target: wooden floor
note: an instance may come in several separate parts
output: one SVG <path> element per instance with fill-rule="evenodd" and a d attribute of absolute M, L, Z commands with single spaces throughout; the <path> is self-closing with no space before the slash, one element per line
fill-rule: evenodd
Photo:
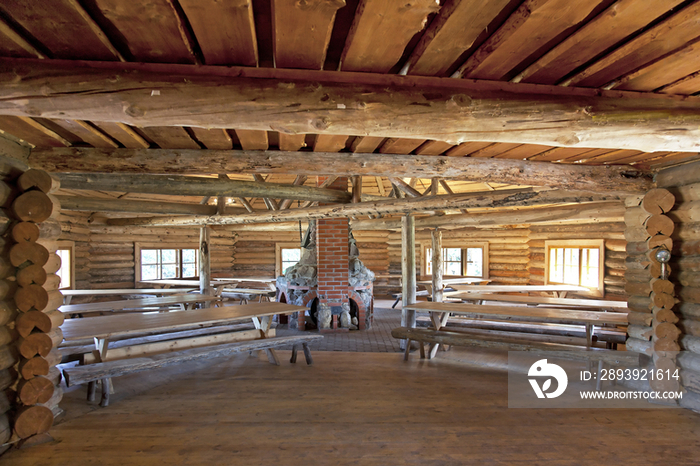
<path fill-rule="evenodd" d="M 117 393 L 110 408 L 89 407 L 83 400 L 84 390 L 74 390 L 66 395 L 67 418 L 51 430 L 56 442 L 8 452 L 1 460 L 4 465 L 145 465 L 166 464 L 181 465 L 224 464 L 293 466 L 298 465 L 498 465 L 675 464 L 697 464 L 700 454 L 700 416 L 681 409 L 620 410 L 540 410 L 507 408 L 507 373 L 497 370 L 472 367 L 460 362 L 466 355 L 455 350 L 431 361 L 402 361 L 402 353 L 314 352 L 315 365 L 283 363 L 277 368 L 256 357 L 240 356 L 227 361 L 151 373 L 147 378 L 130 376 L 116 379 Z"/>

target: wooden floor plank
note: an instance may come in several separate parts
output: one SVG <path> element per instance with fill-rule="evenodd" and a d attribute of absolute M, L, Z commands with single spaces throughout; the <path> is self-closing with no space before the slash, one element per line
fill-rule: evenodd
<path fill-rule="evenodd" d="M 661 409 L 635 410 L 507 409 L 507 373 L 471 367 L 462 362 L 469 354 L 485 359 L 488 355 L 454 349 L 431 361 L 414 358 L 405 364 L 400 354 L 314 352 L 314 365 L 289 364 L 286 353 L 279 368 L 266 363 L 263 355 L 255 358 L 240 356 L 213 364 L 197 366 L 191 373 L 182 365 L 180 374 L 157 370 L 147 377 L 163 377 L 161 386 L 142 387 L 149 381 L 143 377 L 125 376 L 116 381 L 119 385 L 111 407 L 88 411 L 81 391 L 67 391 L 64 405 L 83 412 L 74 416 L 68 409 L 67 420 L 51 429 L 55 442 L 7 453 L 2 460 L 12 465 L 105 464 L 133 465 L 162 464 L 228 464 L 235 458 L 235 464 L 282 464 L 290 466 L 318 464 L 406 465 L 519 464 L 561 465 L 626 464 L 694 464 L 700 450 L 700 439 L 690 434 L 697 426 L 698 415 L 683 410 Z"/>

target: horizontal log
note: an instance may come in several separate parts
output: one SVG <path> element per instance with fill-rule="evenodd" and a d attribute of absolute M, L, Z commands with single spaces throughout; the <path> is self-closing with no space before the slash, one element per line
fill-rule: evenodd
<path fill-rule="evenodd" d="M 54 418 L 52 411 L 44 406 L 28 406 L 20 409 L 17 413 L 14 420 L 14 430 L 18 437 L 23 439 L 31 437 L 35 435 L 48 432 L 53 424 Z"/>
<path fill-rule="evenodd" d="M 364 73 L 234 67 L 3 58 L 0 80 L 8 84 L 1 94 L 0 114 L 19 116 L 117 122 L 140 126 L 186 126 L 267 131 L 278 127 L 295 134 L 356 134 L 380 137 L 435 139 L 457 144 L 468 140 L 544 144 L 558 146 L 625 149 L 652 151 L 691 151 L 697 148 L 696 102 L 693 97 L 580 88 L 512 83 Z M 162 93 L 155 99 L 141 89 L 158 89 Z"/>
<path fill-rule="evenodd" d="M 329 202 L 349 202 L 350 194 L 346 191 L 312 187 L 247 181 L 174 175 L 153 175 L 131 174 L 126 175 L 89 173 L 90 174 L 68 173 L 57 174 L 64 189 L 90 190 L 170 195 L 181 196 L 216 196 L 239 197 L 262 197 Z"/>
<path fill-rule="evenodd" d="M 52 330 L 61 326 L 66 315 L 56 309 L 48 312 L 32 311 L 21 313 L 17 319 L 15 327 L 20 336 L 25 337 L 29 336 L 35 328 L 44 333 L 48 333 Z"/>
<path fill-rule="evenodd" d="M 127 199 L 110 199 L 106 200 L 83 197 L 65 196 L 57 196 L 61 204 L 62 210 L 93 212 L 150 213 L 154 214 L 177 215 L 215 215 L 218 207 L 214 205 L 143 201 Z M 226 206 L 224 213 L 229 215 L 247 212 L 245 209 Z"/>
<path fill-rule="evenodd" d="M 655 181 L 658 186 L 666 188 L 700 183 L 700 172 L 698 169 L 700 166 L 697 161 L 692 163 L 679 165 L 675 167 L 667 168 L 660 171 L 655 175 Z"/>
<path fill-rule="evenodd" d="M 55 385 L 51 380 L 43 376 L 36 376 L 29 380 L 23 380 L 19 383 L 17 392 L 18 398 L 22 404 L 29 406 L 39 403 L 45 403 L 50 400 L 53 394 Z"/>
<path fill-rule="evenodd" d="M 684 334 L 693 336 L 700 337 L 700 321 L 697 320 L 684 318 L 678 321 L 678 327 Z"/>
<path fill-rule="evenodd" d="M 628 311 L 628 317 L 627 315 L 630 326 L 635 325 L 637 326 L 650 327 L 654 316 L 650 313 L 645 313 L 632 311 Z"/>
<path fill-rule="evenodd" d="M 668 189 L 674 196 L 677 203 L 682 203 L 700 200 L 700 181 L 696 183 L 673 187 Z"/>
<path fill-rule="evenodd" d="M 631 351 L 648 355 L 652 355 L 652 344 L 650 341 L 642 340 L 635 338 L 631 337 L 627 339 L 625 344 L 627 351 Z"/>
<path fill-rule="evenodd" d="M 697 320 L 700 320 L 700 304 L 694 303 L 681 302 L 674 308 L 677 312 L 683 316 Z"/>
<path fill-rule="evenodd" d="M 653 334 L 653 330 L 651 326 L 642 326 L 630 324 L 627 329 L 627 332 L 630 337 L 640 340 L 649 341 Z"/>
<path fill-rule="evenodd" d="M 17 343 L 17 347 L 21 355 L 25 358 L 31 358 L 37 355 L 44 357 L 48 356 L 53 348 L 57 348 L 63 339 L 63 335 L 60 328 L 56 328 L 49 333 L 33 333 L 25 338 L 20 338 Z"/>
<path fill-rule="evenodd" d="M 673 323 L 674 324 L 678 322 L 679 318 L 671 308 L 663 308 L 654 306 L 652 309 L 652 314 L 654 317 L 654 321 L 658 323 L 665 322 Z"/>

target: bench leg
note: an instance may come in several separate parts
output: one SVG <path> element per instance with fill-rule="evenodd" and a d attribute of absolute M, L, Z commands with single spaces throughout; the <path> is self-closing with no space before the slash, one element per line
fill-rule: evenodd
<path fill-rule="evenodd" d="M 604 364 L 602 360 L 599 360 L 598 363 L 597 375 L 596 384 L 596 391 L 600 391 L 601 390 L 602 382 L 602 371 L 604 367 Z"/>
<path fill-rule="evenodd" d="M 394 309 L 397 305 L 401 299 L 402 298 L 400 298 L 396 299 L 396 300 L 392 306 L 392 309 Z"/>
<path fill-rule="evenodd" d="M 293 345 L 292 350 L 292 354 L 290 359 L 290 363 L 296 363 L 297 357 L 297 345 Z"/>
<path fill-rule="evenodd" d="M 407 338 L 406 343 L 404 358 L 405 361 L 408 361 L 409 357 L 410 350 L 411 346 L 411 340 Z"/>
<path fill-rule="evenodd" d="M 265 349 L 267 356 L 270 363 L 279 366 L 280 362 L 274 349 Z"/>
<path fill-rule="evenodd" d="M 97 382 L 93 381 L 88 383 L 87 388 L 87 401 L 93 401 L 95 400 L 96 392 L 96 383 Z"/>
<path fill-rule="evenodd" d="M 426 357 L 425 349 L 424 346 L 424 342 L 420 341 L 422 342 L 419 342 L 420 356 L 421 359 L 425 359 Z"/>
<path fill-rule="evenodd" d="M 431 359 L 435 358 L 436 354 L 440 347 L 440 344 L 436 343 L 433 343 L 430 347 L 429 355 L 428 358 Z"/>
<path fill-rule="evenodd" d="M 305 358 L 307 365 L 311 365 L 313 364 L 313 360 L 311 354 L 310 348 L 309 348 L 307 343 L 302 343 L 302 346 Z"/>
<path fill-rule="evenodd" d="M 102 379 L 101 383 L 102 387 L 102 396 L 100 404 L 101 407 L 107 407 L 109 404 L 110 391 L 111 386 L 110 379 L 105 378 L 107 379 Z"/>

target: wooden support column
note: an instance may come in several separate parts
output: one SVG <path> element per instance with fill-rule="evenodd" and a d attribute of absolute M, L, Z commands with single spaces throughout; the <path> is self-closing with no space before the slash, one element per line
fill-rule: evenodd
<path fill-rule="evenodd" d="M 402 219 L 402 305 L 401 327 L 405 327 L 414 328 L 416 324 L 416 312 L 412 310 L 407 310 L 405 307 L 416 302 L 415 234 L 415 218 L 410 215 L 405 215 Z M 402 340 L 400 347 L 406 350 L 406 340 Z"/>
<path fill-rule="evenodd" d="M 211 229 L 207 226 L 202 226 L 200 229 L 199 261 L 200 292 L 204 295 L 213 295 L 213 290 L 211 286 L 211 259 L 209 247 L 210 243 L 210 235 Z M 204 303 L 203 307 L 209 307 L 209 303 Z"/>
<path fill-rule="evenodd" d="M 432 246 L 432 255 L 431 259 L 432 263 L 432 298 L 433 302 L 443 302 L 443 263 L 441 259 L 442 253 L 442 232 L 436 229 L 431 232 Z"/>

